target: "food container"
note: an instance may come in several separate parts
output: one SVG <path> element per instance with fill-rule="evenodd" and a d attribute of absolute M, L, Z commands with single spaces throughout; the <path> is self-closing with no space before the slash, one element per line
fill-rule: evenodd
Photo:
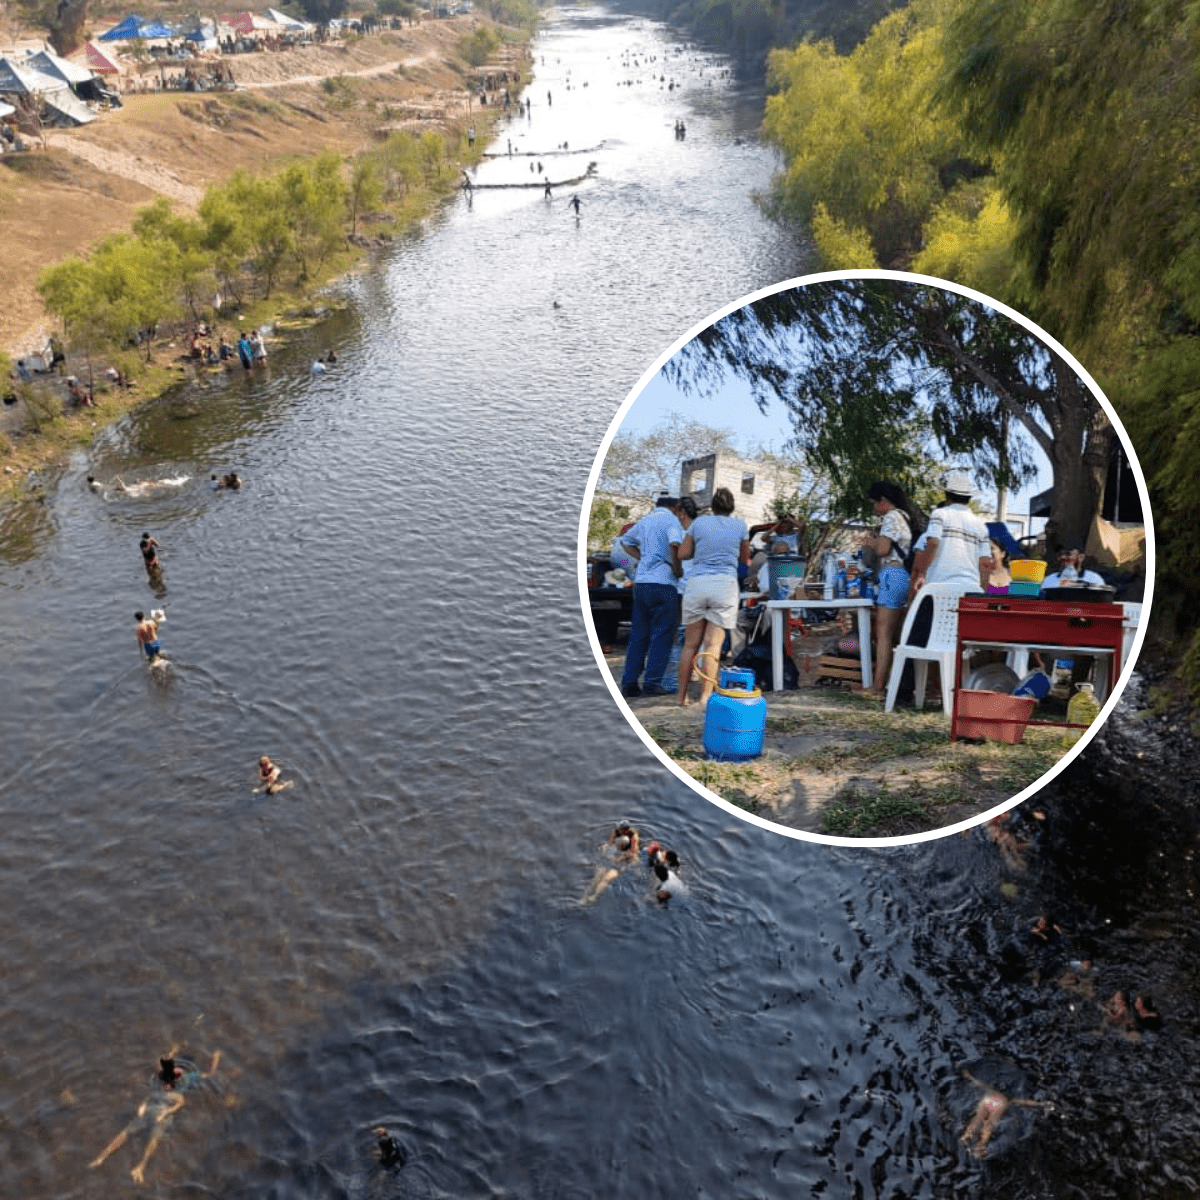
<path fill-rule="evenodd" d="M 1014 581 L 1041 583 L 1046 576 L 1047 564 L 1041 560 L 1031 559 L 1014 559 L 1008 563 L 1010 575 Z"/>
<path fill-rule="evenodd" d="M 1023 581 L 1014 580 L 1010 585 L 1008 591 L 1009 595 L 1031 597 L 1041 595 L 1041 585 L 1035 582 Z"/>

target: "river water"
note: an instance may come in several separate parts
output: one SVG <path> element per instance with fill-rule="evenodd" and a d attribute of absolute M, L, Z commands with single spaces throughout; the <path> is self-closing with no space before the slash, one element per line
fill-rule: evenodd
<path fill-rule="evenodd" d="M 0 529 L 7 685 L 0 700 L 0 894 L 5 1003 L 0 1013 L 0 1192 L 23 1197 L 118 1196 L 147 1141 L 143 1127 L 96 1169 L 89 1162 L 137 1111 L 158 1057 L 175 1043 L 198 1062 L 220 1049 L 220 1069 L 171 1121 L 141 1190 L 169 1197 L 1186 1196 L 1196 1167 L 1193 829 L 1145 774 L 1179 730 L 1134 718 L 1135 688 L 1114 733 L 1016 825 L 1024 848 L 1004 858 L 984 830 L 896 851 L 837 849 L 779 838 L 708 805 L 654 760 L 614 706 L 589 649 L 576 594 L 576 526 L 591 459 L 614 412 L 647 365 L 683 331 L 727 301 L 806 269 L 795 239 L 759 217 L 750 199 L 775 164 L 753 136 L 761 99 L 660 25 L 590 7 L 557 9 L 537 43 L 532 117 L 513 119 L 476 182 L 524 182 L 535 151 L 556 181 L 598 168 L 578 189 L 581 217 L 535 189 L 484 189 L 455 201 L 379 265 L 346 284 L 349 308 L 275 353 L 265 373 L 188 385 L 108 432 Z M 622 816 L 679 851 L 689 891 L 660 908 L 639 866 L 582 906 L 607 831 Z M 982 1162 L 957 1141 L 980 1096 L 960 1070 L 1052 1109 L 1012 1108 Z M 1100 1001 L 1118 987 L 1155 993 L 1167 1027 L 1137 1040 L 1102 1024 Z M 167 669 L 149 670 L 138 656 L 131 613 L 166 600 Z M 189 479 L 139 497 L 88 493 L 86 476 Z M 387 1173 L 373 1163 L 371 1125 L 383 1122 L 405 1146 L 407 1166 Z M 252 793 L 258 754 L 271 754 L 296 786 L 272 798 Z M 143 530 L 160 541 L 166 596 L 151 594 L 136 549 Z M 1065 936 L 1045 949 L 1027 931 L 1050 909 Z M 208 474 L 234 468 L 248 481 L 237 493 L 209 491 Z M 1074 984 L 1061 971 L 1084 952 L 1097 966 Z M 330 344 L 340 361 L 323 377 L 306 367 Z"/>

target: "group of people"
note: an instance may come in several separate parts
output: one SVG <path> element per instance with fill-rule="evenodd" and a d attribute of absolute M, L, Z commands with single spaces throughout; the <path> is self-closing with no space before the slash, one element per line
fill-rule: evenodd
<path fill-rule="evenodd" d="M 603 848 L 607 860 L 596 869 L 590 885 L 582 900 L 585 905 L 594 902 L 619 876 L 624 869 L 637 861 L 642 850 L 638 831 L 627 821 L 619 821 L 609 836 Z M 655 895 L 660 903 L 666 903 L 671 897 L 687 890 L 679 874 L 680 860 L 677 853 L 664 847 L 656 840 L 650 842 L 644 849 L 648 866 L 655 879 Z"/>
<path fill-rule="evenodd" d="M 613 552 L 613 566 L 634 577 L 631 631 L 620 686 L 625 698 L 663 695 L 676 689 L 664 680 L 677 627 L 682 623 L 685 631 L 678 671 L 678 703 L 688 705 L 693 671 L 701 678 L 700 702 L 706 703 L 717 683 L 719 659 L 726 633 L 735 629 L 739 605 L 739 577 L 751 574 L 773 554 L 797 552 L 800 528 L 793 518 L 748 528 L 734 513 L 734 497 L 728 488 L 717 488 L 711 500 L 711 512 L 699 516 L 692 497 L 660 497 L 653 511 L 620 534 Z M 885 695 L 897 638 L 905 612 L 927 584 L 953 585 L 963 594 L 984 592 L 1006 573 L 1004 548 L 993 542 L 987 523 L 970 507 L 976 489 L 969 475 L 957 469 L 945 476 L 943 501 L 926 517 L 895 482 L 876 481 L 867 492 L 880 524 L 859 540 L 877 580 L 873 619 L 874 671 L 869 697 Z M 1059 571 L 1047 577 L 1045 588 L 1065 580 L 1088 584 L 1104 582 L 1093 572 L 1084 571 L 1080 547 L 1067 545 L 1059 554 Z M 913 618 L 909 639 L 913 645 L 925 645 L 931 632 L 933 598 L 924 596 Z M 764 530 L 768 541 L 751 563 L 750 538 Z"/>
<path fill-rule="evenodd" d="M 219 335 L 217 347 L 211 343 L 211 331 L 203 324 L 194 328 L 189 355 L 190 360 L 209 366 L 233 367 L 236 359 L 248 372 L 255 366 L 265 366 L 267 358 L 267 352 L 262 332 L 257 328 L 240 334 L 236 342 L 230 342 L 223 334 Z"/>

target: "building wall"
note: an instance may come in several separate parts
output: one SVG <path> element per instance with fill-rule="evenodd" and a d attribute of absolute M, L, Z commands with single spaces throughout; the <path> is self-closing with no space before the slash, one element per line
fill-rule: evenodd
<path fill-rule="evenodd" d="M 795 495 L 798 482 L 795 472 L 780 469 L 769 463 L 741 458 L 731 454 L 708 454 L 685 461 L 681 466 L 679 494 L 692 496 L 699 508 L 703 509 L 711 503 L 713 492 L 719 487 L 727 487 L 734 496 L 736 514 L 751 526 L 767 519 L 772 501 L 779 495 Z"/>

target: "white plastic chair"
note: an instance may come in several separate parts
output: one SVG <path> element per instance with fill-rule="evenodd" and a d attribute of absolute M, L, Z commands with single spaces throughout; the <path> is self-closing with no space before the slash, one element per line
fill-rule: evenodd
<path fill-rule="evenodd" d="M 954 682 L 956 677 L 957 634 L 957 603 L 966 590 L 961 583 L 935 583 L 926 585 L 918 592 L 908 610 L 898 645 L 894 652 L 884 711 L 889 712 L 893 710 L 904 668 L 909 659 L 914 663 L 915 703 L 918 710 L 923 708 L 929 662 L 936 662 L 939 667 L 944 712 L 948 716 L 952 715 Z M 917 613 L 926 597 L 932 598 L 933 616 L 927 644 L 921 647 L 906 644 Z"/>

